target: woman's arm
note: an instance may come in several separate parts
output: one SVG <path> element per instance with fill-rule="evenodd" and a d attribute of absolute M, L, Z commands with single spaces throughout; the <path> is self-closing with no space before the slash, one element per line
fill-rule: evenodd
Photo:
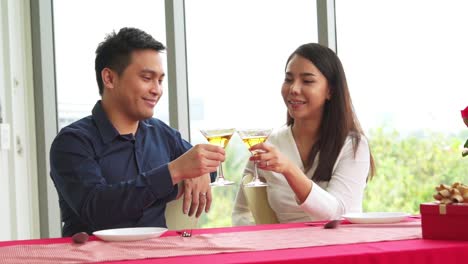
<path fill-rule="evenodd" d="M 317 184 L 313 183 L 313 187 L 309 195 L 300 207 L 307 213 L 325 219 L 331 219 L 338 218 L 345 213 L 362 211 L 362 203 L 366 181 L 369 172 L 370 164 L 370 153 L 368 144 L 366 139 L 362 137 L 355 156 L 352 141 L 350 138 L 347 139 L 338 157 L 333 170 L 331 178 L 326 188 L 322 188 Z"/>
<path fill-rule="evenodd" d="M 358 212 L 362 210 L 362 204 L 363 194 L 370 165 L 370 154 L 368 145 L 366 139 L 362 138 L 357 150 L 356 157 L 354 154 L 352 141 L 349 137 L 343 147 L 335 163 L 332 176 L 326 188 L 323 188 L 309 179 L 300 168 L 295 165 L 290 159 L 283 154 L 274 146 L 267 143 L 259 144 L 251 148 L 251 150 L 260 149 L 266 152 L 251 158 L 258 161 L 259 167 L 264 170 L 268 170 L 283 174 L 297 198 L 297 202 L 306 213 L 320 219 L 328 219 L 337 218 L 347 212 Z"/>

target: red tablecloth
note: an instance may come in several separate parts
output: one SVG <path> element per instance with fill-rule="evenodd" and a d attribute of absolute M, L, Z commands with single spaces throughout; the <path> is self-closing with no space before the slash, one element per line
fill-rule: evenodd
<path fill-rule="evenodd" d="M 168 264 L 175 263 L 285 263 L 380 263 L 406 263 L 410 264 L 421 263 L 444 263 L 448 261 L 459 262 L 468 258 L 468 241 L 442 241 L 417 239 L 415 240 L 410 240 L 383 242 L 362 243 L 351 245 L 343 245 L 312 247 L 292 249 L 262 251 L 193 256 L 160 258 L 156 259 L 143 259 L 132 261 L 119 261 L 111 263 L 164 263 Z M 267 225 L 244 227 L 204 229 L 194 230 L 194 232 L 201 233 L 220 233 L 297 227 L 303 227 L 305 224 L 289 224 Z M 0 247 L 11 245 L 67 243 L 71 242 L 70 238 L 58 238 L 54 239 L 29 240 L 0 242 Z M 175 232 L 166 232 L 165 236 L 176 235 Z"/>

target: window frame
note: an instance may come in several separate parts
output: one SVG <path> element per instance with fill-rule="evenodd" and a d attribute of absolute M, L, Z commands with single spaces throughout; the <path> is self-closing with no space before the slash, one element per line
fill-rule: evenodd
<path fill-rule="evenodd" d="M 49 163 L 49 151 L 52 142 L 58 132 L 56 78 L 54 46 L 53 0 L 44 0 L 40 1 L 31 1 L 31 22 L 34 82 L 35 101 L 33 106 L 35 109 L 38 182 L 38 199 L 40 215 L 40 237 L 56 237 L 60 236 L 61 225 L 57 194 L 49 175 L 50 168 Z M 168 85 L 169 107 L 169 125 L 179 130 L 184 138 L 190 140 L 190 115 L 188 91 L 185 21 L 185 0 L 165 0 L 166 15 L 167 59 L 169 81 Z M 319 43 L 336 50 L 335 5 L 335 0 L 317 0 L 317 22 L 319 35 L 318 37 Z"/>

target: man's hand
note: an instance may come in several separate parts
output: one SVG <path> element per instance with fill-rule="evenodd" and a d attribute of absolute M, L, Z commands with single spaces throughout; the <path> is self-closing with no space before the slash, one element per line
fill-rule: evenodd
<path fill-rule="evenodd" d="M 205 174 L 216 171 L 217 168 L 220 164 L 225 158 L 225 153 L 224 149 L 218 146 L 213 145 L 209 144 L 198 144 L 182 155 L 176 159 L 169 163 L 168 167 L 174 184 L 178 184 L 181 180 L 188 179 L 198 177 Z"/>
<path fill-rule="evenodd" d="M 183 194 L 183 213 L 192 216 L 195 212 L 197 217 L 199 217 L 203 211 L 208 212 L 211 206 L 212 198 L 210 183 L 210 175 L 208 174 L 202 175 L 204 176 L 184 180 L 181 186 L 178 197 Z"/>

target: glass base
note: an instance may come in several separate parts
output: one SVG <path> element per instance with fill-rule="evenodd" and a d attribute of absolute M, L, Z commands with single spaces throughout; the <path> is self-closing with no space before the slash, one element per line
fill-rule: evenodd
<path fill-rule="evenodd" d="M 244 184 L 244 187 L 267 187 L 268 185 L 268 184 L 259 180 L 255 180 L 253 181 L 252 181 L 246 184 Z"/>
<path fill-rule="evenodd" d="M 219 186 L 229 186 L 234 184 L 234 182 L 232 181 L 226 180 L 222 178 L 217 178 L 215 182 L 210 183 L 210 186 L 214 186 L 212 187 Z"/>

